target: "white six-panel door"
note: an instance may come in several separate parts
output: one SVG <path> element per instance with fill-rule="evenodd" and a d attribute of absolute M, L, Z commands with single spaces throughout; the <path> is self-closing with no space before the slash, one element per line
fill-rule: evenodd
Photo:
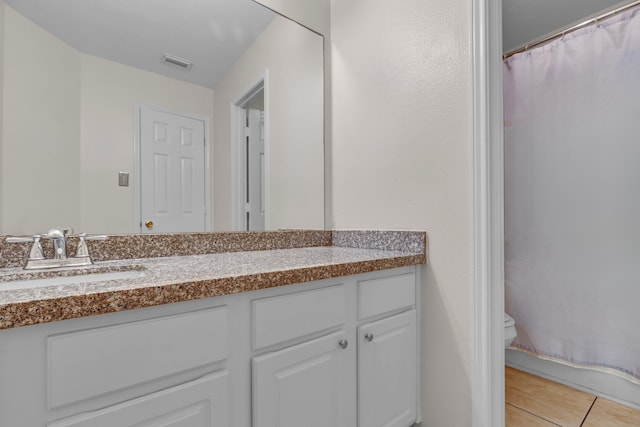
<path fill-rule="evenodd" d="M 140 230 L 144 233 L 177 232 L 197 232 L 206 230 L 205 173 L 205 124 L 203 120 L 157 110 L 149 107 L 140 107 L 140 203 L 141 219 Z"/>

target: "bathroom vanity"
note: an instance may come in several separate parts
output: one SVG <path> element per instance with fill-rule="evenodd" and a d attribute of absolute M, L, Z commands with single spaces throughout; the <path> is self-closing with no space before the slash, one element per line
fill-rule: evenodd
<path fill-rule="evenodd" d="M 211 233 L 191 235 L 190 245 L 184 246 L 189 235 L 172 235 L 172 244 L 158 245 L 153 236 L 145 236 L 152 257 L 139 257 L 141 251 L 128 249 L 119 259 L 103 260 L 80 272 L 54 273 L 52 285 L 28 280 L 16 266 L 0 270 L 0 426 L 151 426 L 170 425 L 251 427 L 408 426 L 419 421 L 419 361 L 420 265 L 426 261 L 426 234 L 419 232 L 315 232 Z M 96 258 L 114 257 L 109 248 L 93 242 Z M 32 288 L 1 291 L 2 283 L 24 282 Z M 180 253 L 187 246 L 192 254 Z M 104 276 L 124 272 L 125 276 Z"/>

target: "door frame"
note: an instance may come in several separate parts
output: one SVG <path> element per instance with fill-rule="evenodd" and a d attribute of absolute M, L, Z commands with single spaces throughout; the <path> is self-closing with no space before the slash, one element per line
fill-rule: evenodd
<path fill-rule="evenodd" d="M 148 108 L 165 113 L 187 117 L 204 122 L 204 136 L 205 140 L 204 159 L 204 171 L 205 211 L 205 232 L 210 232 L 212 229 L 213 217 L 212 219 L 213 208 L 211 201 L 211 155 L 210 132 L 210 118 L 155 105 L 139 103 L 134 103 L 134 128 L 133 161 L 133 169 L 132 190 L 134 201 L 134 220 L 133 225 L 134 233 L 142 233 L 141 198 L 141 175 L 140 171 L 141 167 L 141 128 L 140 124 L 142 108 Z"/>
<path fill-rule="evenodd" d="M 269 230 L 269 147 L 270 122 L 269 117 L 269 72 L 266 68 L 263 73 L 250 82 L 246 89 L 236 96 L 230 104 L 231 130 L 230 135 L 231 151 L 231 223 L 233 231 L 244 231 L 243 223 L 244 219 L 244 201 L 243 197 L 245 185 L 244 166 L 244 156 L 243 133 L 239 130 L 244 128 L 242 106 L 262 88 L 264 96 L 264 180 L 265 230 Z"/>
<path fill-rule="evenodd" d="M 473 202 L 473 215 L 474 257 L 472 333 L 473 337 L 472 396 L 472 407 L 471 414 L 473 427 L 504 427 L 505 402 L 504 397 L 504 196 L 502 71 L 502 0 L 472 0 L 471 29 L 473 120 L 472 132 Z"/>

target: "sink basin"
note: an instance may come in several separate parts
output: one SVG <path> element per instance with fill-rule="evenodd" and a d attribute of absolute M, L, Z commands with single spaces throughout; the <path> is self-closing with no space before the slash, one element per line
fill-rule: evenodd
<path fill-rule="evenodd" d="M 105 272 L 97 273 L 91 273 L 68 276 L 64 276 L 28 278 L 22 278 L 15 280 L 0 282 L 0 291 L 10 290 L 27 289 L 49 286 L 66 285 L 80 283 L 91 283 L 123 279 L 129 279 L 143 277 L 147 274 L 143 269 L 132 269 L 134 270 Z"/>

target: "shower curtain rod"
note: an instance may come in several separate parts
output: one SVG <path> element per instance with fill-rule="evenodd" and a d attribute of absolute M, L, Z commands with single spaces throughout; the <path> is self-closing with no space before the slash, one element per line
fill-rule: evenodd
<path fill-rule="evenodd" d="M 636 0 L 628 4 L 602 14 L 559 32 L 530 43 L 502 55 L 504 60 L 516 54 L 526 51 L 530 49 L 547 43 L 559 38 L 563 37 L 567 34 L 610 17 L 625 11 L 634 7 L 640 5 L 640 0 Z"/>

